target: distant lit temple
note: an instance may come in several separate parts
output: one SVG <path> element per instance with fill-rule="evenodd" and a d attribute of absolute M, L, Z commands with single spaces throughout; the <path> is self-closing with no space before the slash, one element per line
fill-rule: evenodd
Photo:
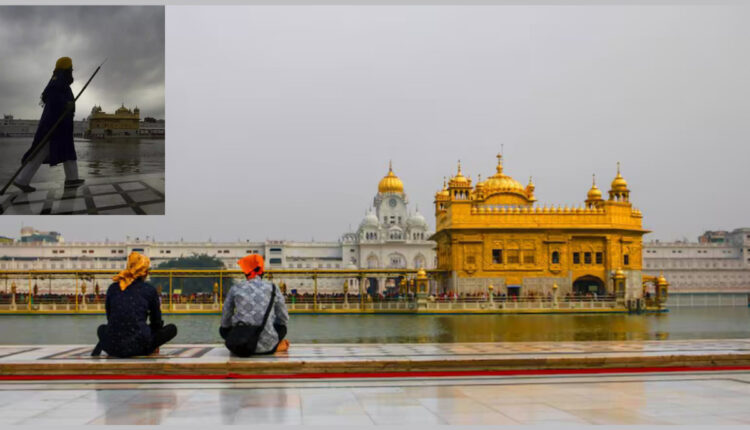
<path fill-rule="evenodd" d="M 496 173 L 473 186 L 471 180 L 463 175 L 459 164 L 458 171 L 435 197 L 436 232 L 431 238 L 437 242 L 438 269 L 446 271 L 441 288 L 465 293 L 485 291 L 491 284 L 496 292 L 515 295 L 613 294 L 624 300 L 640 299 L 644 293 L 642 270 L 642 236 L 649 231 L 642 229 L 642 213 L 631 205 L 628 184 L 618 170 L 606 200 L 594 182 L 583 204 L 578 207 L 537 205 L 532 180 L 525 186 L 503 173 L 502 155 L 498 155 Z"/>
<path fill-rule="evenodd" d="M 86 136 L 91 138 L 104 137 L 111 137 L 136 136 L 139 134 L 140 122 L 140 110 L 136 106 L 132 111 L 123 105 L 116 110 L 114 114 L 110 114 L 103 111 L 101 106 L 94 106 L 88 119 L 89 125 Z"/>

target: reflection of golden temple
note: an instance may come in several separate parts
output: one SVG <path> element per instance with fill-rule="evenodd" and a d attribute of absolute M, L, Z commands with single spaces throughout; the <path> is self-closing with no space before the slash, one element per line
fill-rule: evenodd
<path fill-rule="evenodd" d="M 620 306 L 642 303 L 642 236 L 649 231 L 642 229 L 642 212 L 632 207 L 627 183 L 620 173 L 619 164 L 606 201 L 594 181 L 583 204 L 578 207 L 535 205 L 535 184 L 531 181 L 525 186 L 504 173 L 502 155 L 497 155 L 496 173 L 474 185 L 461 171 L 460 162 L 457 172 L 435 196 L 436 232 L 432 238 L 437 242 L 438 268 L 448 274 L 439 281 L 439 290 L 471 295 L 485 292 L 488 285 L 493 285 L 495 294 L 511 296 L 539 295 L 547 297 L 558 296 L 610 297 Z"/>

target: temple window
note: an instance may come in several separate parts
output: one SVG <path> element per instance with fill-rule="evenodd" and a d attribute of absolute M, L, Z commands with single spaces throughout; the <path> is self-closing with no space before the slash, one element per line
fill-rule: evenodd
<path fill-rule="evenodd" d="M 623 257 L 623 264 L 627 266 L 628 264 L 629 266 L 629 256 L 628 254 L 624 254 Z"/>
<path fill-rule="evenodd" d="M 595 257 L 596 264 L 603 264 L 603 253 L 601 252 L 596 252 Z"/>
<path fill-rule="evenodd" d="M 493 249 L 492 252 L 492 260 L 493 264 L 503 264 L 503 262 L 502 249 Z"/>
<path fill-rule="evenodd" d="M 535 258 L 534 254 L 524 254 L 523 259 L 524 264 L 535 264 Z"/>
<path fill-rule="evenodd" d="M 592 262 L 592 256 L 590 252 L 585 252 L 584 255 L 584 263 L 587 264 L 591 264 Z"/>
<path fill-rule="evenodd" d="M 519 264 L 520 260 L 519 251 L 517 250 L 509 250 L 508 252 L 507 259 L 507 263 L 510 264 Z"/>
<path fill-rule="evenodd" d="M 557 251 L 553 251 L 551 256 L 552 264 L 558 264 L 560 263 L 559 252 Z"/>
<path fill-rule="evenodd" d="M 574 253 L 573 254 L 573 263 L 576 264 L 580 264 L 580 253 L 576 252 Z"/>

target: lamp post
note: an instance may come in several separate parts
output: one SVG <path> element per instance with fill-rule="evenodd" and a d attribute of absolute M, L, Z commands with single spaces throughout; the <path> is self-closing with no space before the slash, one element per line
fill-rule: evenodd
<path fill-rule="evenodd" d="M 618 268 L 613 276 L 615 291 L 616 300 L 621 304 L 624 302 L 626 281 L 626 277 L 623 270 L 620 268 Z"/>
<path fill-rule="evenodd" d="M 492 304 L 494 303 L 494 299 L 493 294 L 494 287 L 491 283 L 488 287 L 488 299 L 490 304 Z"/>
<path fill-rule="evenodd" d="M 558 301 L 558 287 L 557 283 L 553 283 L 552 290 L 553 288 L 553 304 L 556 308 L 559 306 Z"/>
<path fill-rule="evenodd" d="M 669 284 L 662 272 L 657 279 L 656 288 L 656 300 L 657 304 L 661 309 L 665 306 L 667 298 Z"/>
<path fill-rule="evenodd" d="M 82 300 L 81 305 L 82 309 L 86 309 L 86 290 L 87 288 L 85 283 L 84 281 L 81 285 L 81 290 Z"/>
<path fill-rule="evenodd" d="M 14 310 L 16 309 L 16 299 L 17 287 L 15 282 L 12 282 L 11 287 L 11 309 Z"/>
<path fill-rule="evenodd" d="M 429 279 L 426 272 L 423 268 L 419 268 L 415 281 L 417 301 L 417 309 L 423 308 L 426 309 L 427 307 L 427 299 L 428 291 Z"/>
<path fill-rule="evenodd" d="M 349 308 L 348 307 L 348 299 L 349 281 L 348 279 L 344 281 L 343 285 L 344 303 L 345 307 Z"/>

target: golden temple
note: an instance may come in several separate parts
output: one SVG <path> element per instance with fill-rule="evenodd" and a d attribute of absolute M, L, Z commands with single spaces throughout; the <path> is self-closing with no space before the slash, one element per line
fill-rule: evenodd
<path fill-rule="evenodd" d="M 471 179 L 463 175 L 459 161 L 458 170 L 435 196 L 436 231 L 432 238 L 437 242 L 438 269 L 447 274 L 439 281 L 441 290 L 470 295 L 490 290 L 506 296 L 577 297 L 612 297 L 623 305 L 643 307 L 647 289 L 644 283 L 656 281 L 642 276 L 642 236 L 649 231 L 642 228 L 642 213 L 632 206 L 627 182 L 620 173 L 619 164 L 606 200 L 594 181 L 583 203 L 579 207 L 538 205 L 534 196 L 535 187 L 532 180 L 525 186 L 503 172 L 503 155 L 497 155 L 496 173 L 473 186 Z M 656 295 L 666 295 L 666 288 L 655 290 Z"/>

